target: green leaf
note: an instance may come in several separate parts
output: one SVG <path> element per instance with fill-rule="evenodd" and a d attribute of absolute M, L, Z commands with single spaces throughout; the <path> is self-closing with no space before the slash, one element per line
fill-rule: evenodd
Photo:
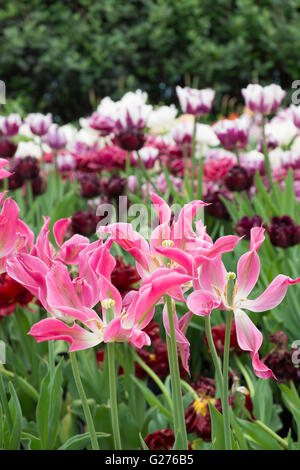
<path fill-rule="evenodd" d="M 18 450 L 20 447 L 21 436 L 22 426 L 22 412 L 18 397 L 12 383 L 9 383 L 9 389 L 11 397 L 9 404 L 10 411 L 13 425 L 8 444 L 8 450 Z"/>
<path fill-rule="evenodd" d="M 225 450 L 225 445 L 224 426 L 223 417 L 221 413 L 209 402 L 209 406 L 211 421 L 211 426 L 212 444 L 214 450 Z M 232 445 L 233 449 L 237 449 L 237 444 L 233 436 L 232 431 L 231 433 Z"/>
<path fill-rule="evenodd" d="M 161 401 L 160 400 L 147 386 L 144 382 L 140 380 L 133 376 L 131 376 L 131 378 L 141 391 L 142 392 L 150 407 L 154 407 L 158 408 L 161 413 L 165 416 L 172 419 L 172 415 L 170 411 L 162 405 Z"/>
<path fill-rule="evenodd" d="M 82 434 L 78 434 L 68 439 L 63 445 L 58 448 L 58 450 L 81 450 L 88 446 L 90 442 L 90 434 L 88 433 L 84 433 Z M 101 438 L 110 437 L 110 434 L 108 434 L 101 432 L 96 432 L 96 434 L 97 438 Z"/>
<path fill-rule="evenodd" d="M 144 440 L 141 433 L 139 433 L 139 436 L 141 444 L 143 450 L 149 450 L 149 449 Z"/>

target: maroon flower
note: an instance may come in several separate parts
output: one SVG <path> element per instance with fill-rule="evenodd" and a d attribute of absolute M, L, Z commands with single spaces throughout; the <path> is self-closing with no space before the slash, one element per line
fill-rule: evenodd
<path fill-rule="evenodd" d="M 263 362 L 269 367 L 271 367 L 277 379 L 278 383 L 286 383 L 291 380 L 298 381 L 300 380 L 300 370 L 296 368 L 292 361 L 293 350 L 287 350 L 288 341 L 288 337 L 285 333 L 281 331 L 277 331 L 274 335 L 269 336 L 271 342 L 275 344 L 275 348 L 268 354 L 263 358 Z"/>
<path fill-rule="evenodd" d="M 90 210 L 84 211 L 81 210 L 72 215 L 72 222 L 70 227 L 74 235 L 75 234 L 79 234 L 85 236 L 90 236 L 96 232 L 97 225 L 101 219 L 101 217 L 98 217 L 95 212 Z"/>
<path fill-rule="evenodd" d="M 33 299 L 33 295 L 26 289 L 20 284 L 14 280 L 6 273 L 0 275 L 0 317 L 10 314 L 14 311 L 15 306 L 18 304 L 22 305 L 26 305 Z"/>
<path fill-rule="evenodd" d="M 281 217 L 277 216 L 271 219 L 271 225 L 267 228 L 271 243 L 275 246 L 278 246 L 284 248 L 295 245 L 300 243 L 300 226 L 295 223 L 290 216 L 283 216 Z"/>
<path fill-rule="evenodd" d="M 239 191 L 248 190 L 252 186 L 253 182 L 253 175 L 245 168 L 239 165 L 234 165 L 228 172 L 226 176 L 224 181 L 227 188 L 231 191 Z"/>
<path fill-rule="evenodd" d="M 208 214 L 220 219 L 229 219 L 229 214 L 223 202 L 220 197 L 221 193 L 220 191 L 217 191 L 213 192 L 209 192 L 205 197 L 205 202 L 209 204 L 209 205 L 205 207 L 205 212 Z"/>
<path fill-rule="evenodd" d="M 85 198 L 93 198 L 101 194 L 101 187 L 100 182 L 96 174 L 90 173 L 82 175 L 79 181 L 80 183 L 81 191 L 81 196 Z"/>
<path fill-rule="evenodd" d="M 117 133 L 115 137 L 115 141 L 118 146 L 124 150 L 131 151 L 135 151 L 139 150 L 144 146 L 146 139 L 143 130 L 139 128 L 132 128 L 130 129 L 122 130 Z"/>
<path fill-rule="evenodd" d="M 17 159 L 15 166 L 15 171 L 21 175 L 24 180 L 32 180 L 39 176 L 40 170 L 39 162 L 36 158 L 29 156 L 26 157 L 21 159 Z"/>
<path fill-rule="evenodd" d="M 13 191 L 23 186 L 24 182 L 24 178 L 16 168 L 14 165 L 10 170 L 12 173 L 8 178 L 8 186 L 9 190 Z"/>
<path fill-rule="evenodd" d="M 125 264 L 124 260 L 118 256 L 116 258 L 116 265 L 111 275 L 111 281 L 114 286 L 118 289 L 122 296 L 126 295 L 129 291 L 135 289 L 133 286 L 135 284 L 140 280 L 140 277 L 134 266 L 129 264 Z"/>
<path fill-rule="evenodd" d="M 16 151 L 17 147 L 12 141 L 8 139 L 2 140 L 0 138 L 0 158 L 10 158 L 14 156 Z"/>
<path fill-rule="evenodd" d="M 110 199 L 117 198 L 123 194 L 126 187 L 127 182 L 126 178 L 120 176 L 116 174 L 114 174 L 109 180 L 103 179 L 101 183 L 102 190 L 105 195 Z"/>
<path fill-rule="evenodd" d="M 155 431 L 155 432 L 147 435 L 145 439 L 145 442 L 149 450 L 172 450 L 174 445 L 175 440 L 175 436 L 173 431 L 171 429 L 167 428 L 167 429 Z M 192 448 L 189 443 L 189 450 L 192 450 Z"/>
<path fill-rule="evenodd" d="M 208 404 L 210 403 L 215 406 L 216 410 L 222 411 L 221 400 L 215 398 L 215 391 L 216 391 L 214 379 L 206 377 L 200 377 L 198 381 L 191 384 L 198 395 L 198 399 L 194 400 L 187 408 L 185 414 L 185 418 L 187 430 L 188 433 L 194 433 L 199 437 L 208 442 L 211 441 L 211 422 Z"/>
<path fill-rule="evenodd" d="M 250 239 L 250 232 L 253 227 L 257 227 L 262 226 L 262 218 L 258 215 L 254 215 L 251 219 L 248 215 L 239 220 L 234 228 L 235 232 L 240 236 L 244 236 L 245 239 Z"/>
<path fill-rule="evenodd" d="M 46 190 L 47 186 L 47 182 L 45 178 L 40 174 L 34 179 L 33 179 L 31 183 L 33 195 L 36 196 L 43 194 Z"/>
<path fill-rule="evenodd" d="M 226 325 L 225 323 L 221 324 L 221 325 L 212 327 L 212 335 L 213 339 L 218 355 L 223 355 L 224 351 L 225 335 L 226 329 Z M 230 351 L 232 352 L 234 351 L 240 354 L 242 352 L 238 345 L 236 332 L 236 328 L 234 320 L 233 319 L 231 327 L 230 342 Z M 205 334 L 204 339 L 204 340 L 207 346 L 208 345 L 207 338 Z"/>

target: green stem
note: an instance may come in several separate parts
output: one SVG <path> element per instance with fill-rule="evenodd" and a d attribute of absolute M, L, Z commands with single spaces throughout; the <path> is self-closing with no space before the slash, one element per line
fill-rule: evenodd
<path fill-rule="evenodd" d="M 249 375 L 246 369 L 236 354 L 235 353 L 234 358 L 236 363 L 238 367 L 242 373 L 246 382 L 251 398 L 253 398 L 254 394 L 254 387 L 251 380 Z"/>
<path fill-rule="evenodd" d="M 158 386 L 166 398 L 167 401 L 171 411 L 173 411 L 173 404 L 170 396 L 165 386 L 161 380 L 157 375 L 142 359 L 138 354 L 134 353 L 133 355 L 135 360 L 145 371 Z"/>
<path fill-rule="evenodd" d="M 223 382 L 222 370 L 221 367 L 220 360 L 217 354 L 215 346 L 212 335 L 211 327 L 210 316 L 206 316 L 205 319 L 205 327 L 206 335 L 210 351 L 213 361 L 216 373 L 219 390 L 221 390 Z"/>
<path fill-rule="evenodd" d="M 263 150 L 265 166 L 267 174 L 270 187 L 271 190 L 273 190 L 273 181 L 269 158 L 268 153 L 266 138 L 265 129 L 265 118 L 263 115 L 262 120 L 262 128 L 263 146 Z"/>
<path fill-rule="evenodd" d="M 138 160 L 140 168 L 147 182 L 148 181 L 150 183 L 156 192 L 160 197 L 163 197 L 162 193 L 159 191 L 156 185 L 151 179 L 148 173 L 138 151 L 137 152 Z"/>
<path fill-rule="evenodd" d="M 115 358 L 115 343 L 107 343 L 108 363 L 110 399 L 111 414 L 113 435 L 114 440 L 115 450 L 121 450 L 121 442 L 119 426 L 118 415 L 117 398 L 116 381 Z"/>
<path fill-rule="evenodd" d="M 171 379 L 172 393 L 173 407 L 175 431 L 175 441 L 177 449 L 183 450 L 187 450 L 188 446 L 186 429 L 185 420 L 180 377 L 178 359 L 176 339 L 175 330 L 174 315 L 171 298 L 165 294 L 164 299 L 167 306 L 170 332 L 170 336 L 167 335 L 167 343 L 169 363 Z"/>
<path fill-rule="evenodd" d="M 93 450 L 99 450 L 99 447 L 95 430 L 94 424 L 90 410 L 85 392 L 83 386 L 80 376 L 77 359 L 75 351 L 70 353 L 71 364 L 75 382 L 81 401 L 86 421 L 90 437 Z"/>
<path fill-rule="evenodd" d="M 226 327 L 224 348 L 223 363 L 223 384 L 222 403 L 222 407 L 224 423 L 224 434 L 226 450 L 232 450 L 231 434 L 230 425 L 229 400 L 228 382 L 229 364 L 230 337 L 231 331 L 231 326 L 233 317 L 233 313 L 231 310 L 226 312 Z"/>
<path fill-rule="evenodd" d="M 288 449 L 288 444 L 285 439 L 282 438 L 276 433 L 262 422 L 259 420 L 255 420 L 255 423 L 267 432 L 275 439 L 286 449 Z"/>
<path fill-rule="evenodd" d="M 2 371 L 0 369 L 0 397 L 5 415 L 6 417 L 9 431 L 11 434 L 12 427 L 12 423 L 7 396 L 2 375 Z"/>

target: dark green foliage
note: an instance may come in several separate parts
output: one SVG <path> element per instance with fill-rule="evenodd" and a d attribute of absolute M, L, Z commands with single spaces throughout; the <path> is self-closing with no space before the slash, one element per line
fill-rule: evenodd
<path fill-rule="evenodd" d="M 99 1 L 87 0 L 43 1 L 39 0 L 2 2 L 0 13 L 1 45 L 0 63 L 1 79 L 6 81 L 8 98 L 20 100 L 26 111 L 52 111 L 64 121 L 72 120 L 89 112 L 95 103 L 95 99 L 108 95 L 117 98 L 126 90 L 140 87 L 148 91 L 152 102 L 174 100 L 174 85 L 187 83 L 191 78 L 198 87 L 212 86 L 219 92 L 236 96 L 240 99 L 240 88 L 252 80 L 258 79 L 263 83 L 280 82 L 283 87 L 290 88 L 293 80 L 299 78 L 300 70 L 297 52 L 300 41 L 300 0 L 184 0 L 103 0 Z"/>

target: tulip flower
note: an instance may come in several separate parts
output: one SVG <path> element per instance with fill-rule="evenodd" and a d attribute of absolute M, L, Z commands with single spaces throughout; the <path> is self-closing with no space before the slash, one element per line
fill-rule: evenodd
<path fill-rule="evenodd" d="M 121 295 L 106 276 L 98 274 L 98 286 L 94 275 L 94 286 L 88 278 L 79 277 L 72 281 L 66 267 L 60 264 L 53 266 L 46 276 L 47 300 L 52 310 L 61 312 L 71 326 L 56 318 L 49 318 L 42 320 L 33 326 L 29 332 L 38 342 L 56 339 L 62 339 L 71 343 L 70 351 L 75 351 L 92 347 L 102 342 L 128 342 L 139 348 L 150 343 L 150 338 L 142 330 L 153 318 L 155 305 L 166 291 L 172 286 L 179 286 L 190 280 L 190 276 L 164 269 L 159 270 L 143 284 L 138 292 L 134 291 L 129 294 L 122 300 Z M 102 306 L 102 318 L 92 309 L 99 301 Z M 76 323 L 76 319 L 87 328 L 86 329 Z M 109 315 L 110 310 L 114 315 Z M 107 250 L 103 245 L 102 249 Z"/>
<path fill-rule="evenodd" d="M 286 93 L 279 85 L 273 84 L 263 87 L 258 84 L 250 84 L 244 89 L 242 89 L 242 94 L 245 100 L 246 105 L 251 111 L 256 112 L 263 114 L 270 114 L 274 112 L 279 106 L 286 95 Z"/>
<path fill-rule="evenodd" d="M 3 179 L 10 176 L 11 174 L 10 172 L 4 169 L 2 169 L 10 163 L 5 159 L 1 158 L 0 159 L 0 179 Z"/>
<path fill-rule="evenodd" d="M 2 204 L 2 209 L 0 215 L 0 274 L 6 272 L 7 262 L 19 252 L 26 252 L 32 248 L 34 236 L 30 229 L 28 227 L 19 217 L 19 208 L 15 201 L 10 198 L 8 198 L 3 202 L 6 193 L 4 192 L 0 194 L 0 207 Z"/>
<path fill-rule="evenodd" d="M 38 136 L 44 136 L 48 131 L 52 123 L 52 117 L 51 113 L 44 115 L 40 113 L 32 113 L 27 116 L 27 117 L 25 121 L 29 126 L 32 133 Z"/>
<path fill-rule="evenodd" d="M 246 314 L 244 309 L 256 312 L 263 312 L 274 308 L 284 299 L 288 286 L 300 282 L 300 278 L 294 280 L 287 276 L 280 274 L 275 278 L 267 288 L 257 299 L 251 300 L 247 298 L 258 281 L 260 266 L 260 261 L 257 252 L 264 239 L 264 229 L 260 227 L 251 228 L 250 250 L 239 258 L 237 269 L 237 279 L 232 288 L 229 286 L 236 277 L 235 273 L 228 273 L 219 256 L 204 263 L 201 267 L 199 278 L 200 289 L 193 292 L 187 299 L 187 306 L 194 314 L 202 316 L 210 315 L 213 309 L 221 309 L 233 312 L 235 321 L 238 344 L 242 350 L 250 352 L 254 371 L 257 376 L 263 378 L 275 377 L 273 372 L 264 364 L 260 361 L 258 353 L 262 343 L 263 338 L 261 333 Z"/>
<path fill-rule="evenodd" d="M 200 90 L 187 87 L 183 88 L 177 85 L 176 91 L 180 104 L 183 113 L 194 114 L 192 115 L 201 116 L 207 114 L 211 110 L 213 102 L 215 95 L 215 91 L 211 89 L 204 89 Z"/>
<path fill-rule="evenodd" d="M 17 114 L 16 113 L 12 113 L 8 116 L 4 116 L 6 117 L 1 116 L 0 119 L 0 134 L 1 138 L 2 136 L 8 138 L 15 136 L 17 134 L 22 123 L 21 117 Z"/>
<path fill-rule="evenodd" d="M 213 128 L 217 136 L 220 141 L 222 146 L 227 150 L 231 151 L 244 149 L 248 145 L 249 131 L 249 127 L 247 122 L 240 118 L 239 119 L 229 120 L 227 119 L 218 121 Z"/>
<path fill-rule="evenodd" d="M 49 129 L 48 132 L 45 137 L 45 141 L 52 149 L 57 150 L 61 149 L 65 147 L 67 143 L 67 139 L 64 130 L 61 128 L 56 124 L 52 124 Z"/>

